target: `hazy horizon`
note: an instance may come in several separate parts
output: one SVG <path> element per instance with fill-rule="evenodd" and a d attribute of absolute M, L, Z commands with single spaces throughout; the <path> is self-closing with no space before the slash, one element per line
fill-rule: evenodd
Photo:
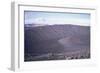
<path fill-rule="evenodd" d="M 84 13 L 69 13 L 65 12 L 67 13 L 63 12 L 44 12 L 40 11 L 42 12 L 38 11 L 24 11 L 24 16 L 25 14 L 24 20 L 25 18 L 24 23 L 27 24 L 35 24 L 33 23 L 38 24 L 33 26 L 40 26 L 38 25 L 42 26 L 47 25 L 62 24 L 70 24 L 77 25 L 86 26 L 90 26 L 90 14 Z"/>

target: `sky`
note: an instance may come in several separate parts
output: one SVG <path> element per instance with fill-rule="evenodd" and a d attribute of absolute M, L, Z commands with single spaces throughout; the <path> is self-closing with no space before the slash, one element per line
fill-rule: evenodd
<path fill-rule="evenodd" d="M 24 19 L 24 23 L 27 24 L 35 24 L 43 26 L 43 25 L 47 25 L 62 24 L 68 24 L 79 25 L 86 26 L 90 26 L 90 14 L 84 13 L 74 13 L 60 12 L 46 12 L 40 11 L 42 12 L 38 11 L 24 11 L 24 16 L 25 14 Z"/>

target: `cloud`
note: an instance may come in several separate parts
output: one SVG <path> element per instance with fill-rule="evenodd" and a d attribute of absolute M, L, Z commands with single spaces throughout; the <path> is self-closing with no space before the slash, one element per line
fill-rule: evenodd
<path fill-rule="evenodd" d="M 38 24 L 43 25 L 47 25 L 60 24 L 71 24 L 76 25 L 89 26 L 89 22 L 90 23 L 87 19 L 83 19 L 79 18 L 81 19 L 77 18 L 78 19 L 72 18 L 55 18 L 57 17 L 54 18 L 50 17 L 52 18 L 48 17 L 50 18 L 36 17 L 38 18 L 33 18 L 27 19 L 25 20 L 25 24 L 36 24 L 40 25 Z"/>

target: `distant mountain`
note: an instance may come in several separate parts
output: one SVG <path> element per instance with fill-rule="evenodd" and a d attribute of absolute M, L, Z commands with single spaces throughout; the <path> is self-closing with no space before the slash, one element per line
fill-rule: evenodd
<path fill-rule="evenodd" d="M 25 30 L 24 28 L 25 35 L 24 33 L 25 39 L 25 43 L 24 41 L 25 47 L 24 45 L 25 49 L 25 53 L 27 54 L 28 53 L 35 55 L 34 56 L 42 54 L 51 53 L 59 53 L 64 52 L 62 53 L 71 52 L 82 50 L 90 50 L 90 28 L 89 26 L 85 26 L 71 25 L 66 24 L 68 25 L 62 24 L 63 25 L 58 24 L 60 25 L 49 25 L 45 26 L 33 27 L 33 25 L 28 24 L 24 26 Z"/>
<path fill-rule="evenodd" d="M 81 24 L 76 24 L 78 25 L 74 24 L 45 24 L 47 23 L 43 24 L 41 24 L 37 23 L 39 24 L 33 23 L 31 24 L 26 24 L 23 26 L 28 27 L 37 27 L 46 26 L 59 25 L 70 25 L 83 26 L 89 26 L 89 24 L 83 24 L 85 25 Z"/>

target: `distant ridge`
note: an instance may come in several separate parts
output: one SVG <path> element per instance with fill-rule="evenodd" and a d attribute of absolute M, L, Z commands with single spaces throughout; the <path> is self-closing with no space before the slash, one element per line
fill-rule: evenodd
<path fill-rule="evenodd" d="M 34 24 L 26 24 L 23 26 L 28 27 L 34 27 L 45 26 L 58 25 L 70 25 L 83 26 L 90 26 L 88 25 L 84 24 L 86 25 L 74 24 L 38 24 L 32 23 Z"/>

